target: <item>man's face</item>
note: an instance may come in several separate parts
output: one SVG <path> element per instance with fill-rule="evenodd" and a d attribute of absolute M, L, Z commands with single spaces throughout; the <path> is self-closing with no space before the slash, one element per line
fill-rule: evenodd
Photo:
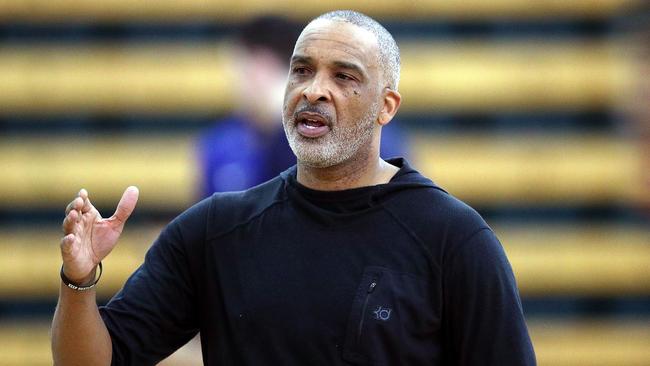
<path fill-rule="evenodd" d="M 308 25 L 299 38 L 292 57 L 283 106 L 283 124 L 289 143 L 299 162 L 311 167 L 330 167 L 344 162 L 369 150 L 374 137 L 379 139 L 377 117 L 383 105 L 382 94 L 384 87 L 378 63 L 378 44 L 372 33 L 348 23 L 328 20 L 319 20 Z"/>

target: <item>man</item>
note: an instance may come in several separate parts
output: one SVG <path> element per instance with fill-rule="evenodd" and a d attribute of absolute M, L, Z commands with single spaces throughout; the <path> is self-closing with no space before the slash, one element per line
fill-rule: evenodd
<path fill-rule="evenodd" d="M 214 126 L 201 133 L 196 144 L 201 176 L 199 194 L 202 199 L 216 192 L 243 190 L 262 183 L 273 178 L 296 163 L 296 159 L 287 142 L 281 121 L 282 92 L 286 84 L 288 63 L 293 51 L 293 46 L 300 32 L 298 25 L 286 19 L 273 16 L 266 16 L 254 19 L 242 25 L 235 40 L 234 55 L 234 70 L 238 81 L 233 92 L 235 96 L 234 111 L 230 116 L 215 122 Z M 405 140 L 396 124 L 391 124 L 390 128 L 382 130 L 380 149 L 380 157 L 406 156 Z"/>
<path fill-rule="evenodd" d="M 98 310 L 93 290 L 78 291 L 73 288 L 94 283 L 95 268 L 112 249 L 137 200 L 137 189 L 128 187 L 111 219 L 101 219 L 83 189 L 68 207 L 64 224 L 62 279 L 72 287 L 62 284 L 52 329 L 54 358 L 57 364 L 84 364 L 149 365 L 165 357 L 200 331 L 204 364 L 211 365 L 535 365 L 535 358 L 525 324 L 513 274 L 497 238 L 477 213 L 413 170 L 403 159 L 381 160 L 379 154 L 380 128 L 390 122 L 400 106 L 398 48 L 389 33 L 374 20 L 355 12 L 343 11 L 324 14 L 307 25 L 296 42 L 284 98 L 283 125 L 298 164 L 274 179 L 245 192 L 216 194 L 191 208 L 167 226 L 147 254 L 145 261 L 108 305 Z"/>

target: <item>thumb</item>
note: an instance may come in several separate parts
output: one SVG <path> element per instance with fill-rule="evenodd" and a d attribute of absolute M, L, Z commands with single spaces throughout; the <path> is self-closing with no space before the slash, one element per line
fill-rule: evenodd
<path fill-rule="evenodd" d="M 131 186 L 126 189 L 121 198 L 118 204 L 115 212 L 109 220 L 115 222 L 119 225 L 124 225 L 125 221 L 129 218 L 135 207 L 138 199 L 139 193 L 138 187 Z"/>

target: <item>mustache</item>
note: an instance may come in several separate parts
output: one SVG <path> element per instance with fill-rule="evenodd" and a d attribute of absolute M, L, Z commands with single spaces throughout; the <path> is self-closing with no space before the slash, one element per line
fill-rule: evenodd
<path fill-rule="evenodd" d="M 312 105 L 308 104 L 300 107 L 295 110 L 294 115 L 294 121 L 297 120 L 299 114 L 305 112 L 313 113 L 318 114 L 324 117 L 327 121 L 330 126 L 332 125 L 332 116 L 323 108 L 317 105 Z"/>

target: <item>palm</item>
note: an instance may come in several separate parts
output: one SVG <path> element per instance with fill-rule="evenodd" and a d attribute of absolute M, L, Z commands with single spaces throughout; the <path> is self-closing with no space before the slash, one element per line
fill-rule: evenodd
<path fill-rule="evenodd" d="M 98 264 L 100 260 L 106 257 L 114 247 L 121 233 L 121 228 L 115 228 L 108 219 L 101 219 L 93 225 L 90 247 L 93 257 L 94 264 Z"/>
<path fill-rule="evenodd" d="M 92 272 L 96 265 L 106 257 L 115 246 L 120 236 L 125 222 L 133 210 L 138 196 L 137 189 L 129 188 L 125 191 L 114 215 L 104 220 L 97 210 L 92 206 L 85 191 L 80 192 L 80 196 L 68 205 L 68 214 L 64 220 L 63 229 L 66 235 L 62 242 L 62 254 L 66 275 L 72 279 L 81 279 L 86 277 Z"/>

